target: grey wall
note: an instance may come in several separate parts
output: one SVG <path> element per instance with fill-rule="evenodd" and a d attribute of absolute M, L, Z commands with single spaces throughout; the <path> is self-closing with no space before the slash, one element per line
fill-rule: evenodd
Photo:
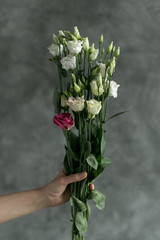
<path fill-rule="evenodd" d="M 46 48 L 52 43 L 52 33 L 56 33 L 59 29 L 71 31 L 76 24 L 83 36 L 88 36 L 91 42 L 96 42 L 102 32 L 107 45 L 112 40 L 121 47 L 121 55 L 114 78 L 120 85 L 118 99 L 110 99 L 110 114 L 123 110 L 131 110 L 127 114 L 114 119 L 106 126 L 107 131 L 107 155 L 113 159 L 112 163 L 95 184 L 96 188 L 104 193 L 107 199 L 106 211 L 100 212 L 92 204 L 92 215 L 87 233 L 86 239 L 129 240 L 160 240 L 160 182 L 159 178 L 160 170 L 160 156 L 159 152 L 160 136 L 159 120 L 160 116 L 160 69 L 158 61 L 160 49 L 159 39 L 160 35 L 159 27 L 160 23 L 160 0 L 130 1 L 126 0 L 78 1 L 72 0 L 68 1 L 16 0 L 0 0 L 0 146 L 0 195 L 40 187 L 52 180 L 61 167 L 64 155 L 64 138 L 59 128 L 52 123 L 52 119 L 54 112 L 52 101 L 53 88 L 57 84 L 58 76 L 56 67 L 47 60 L 50 56 Z M 69 204 L 40 211 L 0 225 L 0 239 L 6 240 L 63 239 L 67 240 L 71 239 L 70 209 Z"/>

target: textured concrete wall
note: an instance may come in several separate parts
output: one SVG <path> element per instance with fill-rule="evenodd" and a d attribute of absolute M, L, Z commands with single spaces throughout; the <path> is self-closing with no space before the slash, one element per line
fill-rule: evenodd
<path fill-rule="evenodd" d="M 160 47 L 159 43 L 160 35 L 159 27 L 160 23 L 160 0 L 129 1 L 125 0 L 79 1 L 72 0 L 68 1 L 49 0 L 45 1 L 39 0 L 0 0 L 0 108 L 0 194 L 5 194 L 40 187 L 52 180 L 61 167 L 64 155 L 64 138 L 59 128 L 52 123 L 54 111 L 52 104 L 53 89 L 57 82 L 58 76 L 56 67 L 47 60 L 50 56 L 46 48 L 52 43 L 52 33 L 56 33 L 59 29 L 71 31 L 76 24 L 83 36 L 88 36 L 91 42 L 96 42 L 102 32 L 107 45 L 112 40 L 121 47 L 121 56 L 118 62 L 114 80 L 120 84 L 118 99 L 110 99 L 110 113 L 130 109 L 129 113 L 112 120 L 106 127 L 107 131 L 107 155 L 113 159 L 113 163 L 96 182 L 95 186 L 106 195 L 107 201 L 106 211 L 100 212 L 92 204 L 92 215 L 87 233 L 86 239 L 128 240 L 160 240 L 160 182 L 159 178 L 160 172 L 160 156 L 159 152 L 160 136 L 159 122 L 160 118 L 160 68 L 158 62 Z M 71 239 L 70 209 L 69 204 L 40 211 L 0 225 L 0 239 L 7 240 L 63 239 L 67 240 Z"/>

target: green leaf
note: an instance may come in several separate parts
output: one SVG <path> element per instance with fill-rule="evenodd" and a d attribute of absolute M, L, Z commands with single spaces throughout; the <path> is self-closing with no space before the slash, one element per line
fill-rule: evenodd
<path fill-rule="evenodd" d="M 95 156 L 97 156 L 100 152 L 100 143 L 98 138 L 95 138 L 91 143 L 92 147 L 92 151 Z"/>
<path fill-rule="evenodd" d="M 101 155 L 103 155 L 105 151 L 106 145 L 105 135 L 103 129 L 102 131 L 101 144 Z"/>
<path fill-rule="evenodd" d="M 68 151 L 71 156 L 74 160 L 79 161 L 80 158 L 77 153 L 73 151 L 71 146 L 69 141 L 68 144 Z"/>
<path fill-rule="evenodd" d="M 105 208 L 105 201 L 106 197 L 100 192 L 97 190 L 93 190 L 91 191 L 90 192 L 88 198 L 88 199 L 93 200 L 94 200 L 95 203 L 97 208 L 100 210 L 104 210 Z"/>
<path fill-rule="evenodd" d="M 82 146 L 82 154 L 84 155 L 84 159 L 86 159 L 89 155 L 91 151 L 91 143 L 88 141 L 83 141 Z"/>
<path fill-rule="evenodd" d="M 90 154 L 86 159 L 87 163 L 93 168 L 97 170 L 98 164 L 97 160 L 93 154 Z"/>
<path fill-rule="evenodd" d="M 97 137 L 100 143 L 101 155 L 103 155 L 105 151 L 106 146 L 105 133 L 104 135 L 105 131 L 104 129 L 103 131 L 102 125 L 97 131 Z"/>
<path fill-rule="evenodd" d="M 123 111 L 115 114 L 108 118 L 105 122 L 106 122 L 111 119 L 115 117 L 125 113 L 130 111 L 128 109 L 127 111 Z"/>
<path fill-rule="evenodd" d="M 86 211 L 87 207 L 85 204 L 86 203 L 84 203 L 80 200 L 74 196 L 72 197 L 73 203 L 73 204 L 78 210 L 82 212 L 85 211 Z"/>
<path fill-rule="evenodd" d="M 81 236 L 87 231 L 87 219 L 83 216 L 83 212 L 77 212 L 75 218 L 75 224 L 77 228 L 78 229 Z"/>
<path fill-rule="evenodd" d="M 91 210 L 89 204 L 87 202 L 87 207 L 86 216 L 87 222 L 89 219 Z"/>
<path fill-rule="evenodd" d="M 103 157 L 101 160 L 101 162 L 100 166 L 103 168 L 104 168 L 112 162 L 112 160 L 111 159 L 107 157 Z"/>
<path fill-rule="evenodd" d="M 57 86 L 54 90 L 53 97 L 53 101 L 54 109 L 55 113 L 59 114 L 61 111 L 61 95 L 62 94 L 58 93 Z"/>
<path fill-rule="evenodd" d="M 98 166 L 97 170 L 93 169 L 92 172 L 92 173 L 89 180 L 92 182 L 94 182 L 96 178 L 97 179 L 99 177 L 104 170 L 105 169 L 100 166 Z"/>

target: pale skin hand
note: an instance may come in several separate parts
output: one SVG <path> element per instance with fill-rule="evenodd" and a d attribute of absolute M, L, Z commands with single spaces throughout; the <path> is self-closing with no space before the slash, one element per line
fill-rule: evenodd
<path fill-rule="evenodd" d="M 55 179 L 48 184 L 40 188 L 14 193 L 3 195 L 0 196 L 0 223 L 6 222 L 8 221 L 27 214 L 38 211 L 42 209 L 57 206 L 64 203 L 68 201 L 71 195 L 70 189 L 67 185 L 74 182 L 80 181 L 86 178 L 87 174 L 86 172 L 75 174 L 74 174 L 67 176 L 65 174 L 64 168 L 63 168 L 56 177 Z M 94 189 L 94 185 L 92 184 L 91 183 L 89 187 L 91 191 L 92 190 Z"/>

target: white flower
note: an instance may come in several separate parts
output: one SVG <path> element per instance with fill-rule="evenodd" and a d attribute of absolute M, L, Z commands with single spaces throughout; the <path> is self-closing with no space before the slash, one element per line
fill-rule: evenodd
<path fill-rule="evenodd" d="M 83 48 L 85 52 L 86 50 L 86 53 L 89 49 L 89 42 L 88 37 L 87 37 L 83 39 Z"/>
<path fill-rule="evenodd" d="M 96 96 L 98 96 L 98 88 L 97 81 L 96 80 L 92 80 L 90 84 L 92 93 Z M 103 86 L 104 85 L 100 85 L 99 88 L 99 96 L 103 94 L 104 91 Z"/>
<path fill-rule="evenodd" d="M 72 70 L 76 68 L 76 57 L 70 54 L 67 56 L 62 58 L 61 60 L 62 68 L 64 68 L 66 70 L 72 69 Z"/>
<path fill-rule="evenodd" d="M 92 100 L 86 101 L 87 103 L 87 109 L 89 114 L 93 115 L 97 115 L 100 111 L 102 106 L 101 105 L 101 100 L 100 102 L 94 99 L 90 99 Z"/>
<path fill-rule="evenodd" d="M 99 52 L 99 49 L 94 49 L 94 50 L 89 56 L 90 61 L 94 61 L 97 57 Z"/>
<path fill-rule="evenodd" d="M 105 77 L 105 82 L 107 79 L 108 75 L 106 71 L 105 71 L 106 69 L 106 64 L 100 63 L 99 65 L 99 69 L 102 76 L 103 77 Z M 105 73 L 106 72 L 106 75 Z"/>
<path fill-rule="evenodd" d="M 73 111 L 78 112 L 83 110 L 84 108 L 84 96 L 80 97 L 73 98 L 75 97 L 69 97 L 67 103 L 67 104 Z"/>
<path fill-rule="evenodd" d="M 63 93 L 61 96 L 61 105 L 62 107 L 66 107 L 67 105 L 66 106 L 67 100 L 67 99 Z"/>
<path fill-rule="evenodd" d="M 82 41 L 77 41 L 79 40 L 75 41 L 69 41 L 67 45 L 68 49 L 71 55 L 72 54 L 77 54 L 81 51 L 82 47 Z"/>
<path fill-rule="evenodd" d="M 117 95 L 118 87 L 121 86 L 114 81 L 111 81 L 110 84 L 109 96 L 114 96 L 112 97 L 117 98 Z M 109 83 L 108 84 L 109 86 Z"/>
<path fill-rule="evenodd" d="M 63 50 L 63 46 L 61 43 L 59 47 L 57 44 L 52 44 L 47 48 L 49 51 L 54 57 L 59 55 L 60 52 L 61 54 Z"/>

